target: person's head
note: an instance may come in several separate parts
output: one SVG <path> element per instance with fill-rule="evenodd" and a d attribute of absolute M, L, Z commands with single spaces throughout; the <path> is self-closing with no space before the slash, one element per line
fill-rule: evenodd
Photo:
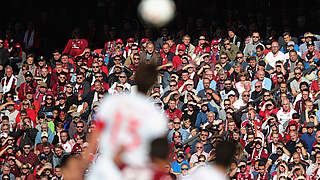
<path fill-rule="evenodd" d="M 184 45 L 188 46 L 190 44 L 191 38 L 189 35 L 184 35 L 182 39 L 182 41 L 184 44 Z"/>
<path fill-rule="evenodd" d="M 260 36 L 259 32 L 253 32 L 252 35 L 252 40 L 255 44 L 256 43 L 260 40 Z"/>
<path fill-rule="evenodd" d="M 173 123 L 174 129 L 179 130 L 181 127 L 181 120 L 177 117 L 173 119 Z"/>
<path fill-rule="evenodd" d="M 58 146 L 57 144 L 54 148 L 54 152 L 56 156 L 61 157 L 63 155 L 64 151 L 64 150 L 62 146 L 58 144 Z"/>
<path fill-rule="evenodd" d="M 241 96 L 242 96 L 242 100 L 247 103 L 249 102 L 250 96 L 250 92 L 246 91 L 244 91 Z"/>
<path fill-rule="evenodd" d="M 5 67 L 5 75 L 9 78 L 12 76 L 13 72 L 13 71 L 12 67 L 8 65 L 8 66 Z"/>
<path fill-rule="evenodd" d="M 215 113 L 211 111 L 209 112 L 208 113 L 208 121 L 209 123 L 213 123 L 213 122 L 215 119 Z"/>
<path fill-rule="evenodd" d="M 204 89 L 208 89 L 210 86 L 211 81 L 207 78 L 204 78 L 203 81 L 203 85 Z"/>
<path fill-rule="evenodd" d="M 31 151 L 31 147 L 32 149 L 31 143 L 25 143 L 23 146 L 23 150 L 25 154 L 29 154 Z"/>
<path fill-rule="evenodd" d="M 296 131 L 290 131 L 289 136 L 290 134 L 290 140 L 292 141 L 296 141 L 298 137 L 298 136 Z"/>
<path fill-rule="evenodd" d="M 279 46 L 278 42 L 272 42 L 272 53 L 274 54 L 278 53 L 280 48 L 279 47 Z"/>
<path fill-rule="evenodd" d="M 258 167 L 259 167 L 258 173 L 259 172 L 262 176 L 265 172 L 265 162 L 263 161 L 259 161 Z"/>
<path fill-rule="evenodd" d="M 297 51 L 293 50 L 290 50 L 289 53 L 289 58 L 292 62 L 296 62 L 294 61 L 298 60 L 298 56 Z"/>
<path fill-rule="evenodd" d="M 257 76 L 259 81 L 263 81 L 265 77 L 265 71 L 260 70 L 260 71 L 257 72 Z"/>
<path fill-rule="evenodd" d="M 84 80 L 85 77 L 83 73 L 80 73 L 76 75 L 76 83 L 78 84 L 82 84 Z"/>
<path fill-rule="evenodd" d="M 11 174 L 10 173 L 10 164 L 9 163 L 5 163 L 4 165 L 3 163 L 2 170 L 2 176 L 7 175 Z"/>
<path fill-rule="evenodd" d="M 77 132 L 83 132 L 84 130 L 84 122 L 82 121 L 80 121 L 76 123 L 76 126 Z"/>
<path fill-rule="evenodd" d="M 205 129 L 201 130 L 200 135 L 200 137 L 201 141 L 206 143 L 209 137 L 209 133 L 208 130 Z"/>
<path fill-rule="evenodd" d="M 220 60 L 221 64 L 225 64 L 227 62 L 228 58 L 227 54 L 223 53 L 221 53 L 220 58 Z"/>
<path fill-rule="evenodd" d="M 244 61 L 244 57 L 243 53 L 239 51 L 238 53 L 237 51 L 236 58 L 239 63 L 242 63 Z"/>
<path fill-rule="evenodd" d="M 229 141 L 222 141 L 217 143 L 215 151 L 216 155 L 216 159 L 215 160 L 216 164 L 224 168 L 228 168 L 231 163 L 233 159 L 233 157 L 236 151 L 236 147 L 234 143 Z"/>
<path fill-rule="evenodd" d="M 28 54 L 30 55 L 27 55 L 26 63 L 29 65 L 33 65 L 34 61 L 34 56 L 32 54 Z"/>
<path fill-rule="evenodd" d="M 154 44 L 151 42 L 149 42 L 146 47 L 147 52 L 150 54 L 152 54 L 154 51 Z"/>
<path fill-rule="evenodd" d="M 67 142 L 69 138 L 68 133 L 69 132 L 64 130 L 60 132 L 60 136 L 62 143 L 63 143 Z"/>
<path fill-rule="evenodd" d="M 255 84 L 255 91 L 260 93 L 261 91 L 262 93 L 262 82 L 261 81 L 257 81 Z"/>
<path fill-rule="evenodd" d="M 188 164 L 185 163 L 181 165 L 181 173 L 184 175 L 188 174 L 189 167 Z"/>
<path fill-rule="evenodd" d="M 289 32 L 284 32 L 283 34 L 283 38 L 286 44 L 287 43 L 290 41 L 291 41 L 291 36 Z"/>
<path fill-rule="evenodd" d="M 307 44 L 307 48 L 309 52 L 314 52 L 315 48 L 315 45 L 313 41 L 309 41 Z"/>
<path fill-rule="evenodd" d="M 196 143 L 196 146 L 195 147 L 197 152 L 198 152 L 202 153 L 204 148 L 204 145 L 200 142 Z"/>
<path fill-rule="evenodd" d="M 302 72 L 300 68 L 295 68 L 294 70 L 294 74 L 296 79 L 300 79 L 302 76 Z"/>

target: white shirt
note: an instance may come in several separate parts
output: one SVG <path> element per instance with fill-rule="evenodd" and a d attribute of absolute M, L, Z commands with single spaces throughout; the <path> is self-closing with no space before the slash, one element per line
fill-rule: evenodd
<path fill-rule="evenodd" d="M 280 61 L 279 60 L 283 62 L 281 63 L 284 63 L 286 58 L 285 57 L 285 56 L 280 50 L 276 56 L 273 56 L 275 55 L 271 52 L 269 52 L 266 56 L 266 58 L 265 58 L 271 67 L 275 68 L 276 61 Z"/>
<path fill-rule="evenodd" d="M 291 106 L 289 112 L 284 112 L 283 108 L 280 109 L 277 114 L 277 117 L 280 122 L 280 125 L 282 125 L 278 127 L 281 127 L 286 128 L 285 123 L 290 121 L 291 118 L 292 120 L 292 116 L 295 112 L 296 114 L 296 112 Z M 281 132 L 282 132 L 280 128 L 279 130 Z"/>

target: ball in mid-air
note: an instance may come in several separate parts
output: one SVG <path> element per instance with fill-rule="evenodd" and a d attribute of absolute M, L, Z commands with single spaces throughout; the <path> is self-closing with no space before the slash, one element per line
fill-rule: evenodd
<path fill-rule="evenodd" d="M 171 0 L 142 0 L 138 8 L 138 13 L 139 11 L 140 15 L 145 22 L 159 27 L 166 25 L 174 16 L 175 12 L 175 3 Z"/>

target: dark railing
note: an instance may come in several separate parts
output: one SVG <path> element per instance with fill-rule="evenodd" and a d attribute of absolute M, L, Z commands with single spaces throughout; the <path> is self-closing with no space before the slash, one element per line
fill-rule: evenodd
<path fill-rule="evenodd" d="M 188 144 L 190 147 L 195 141 L 199 140 L 200 137 L 198 133 L 197 135 L 190 138 L 185 141 L 184 141 L 183 145 Z M 306 76 L 306 74 L 316 69 L 318 67 L 316 66 L 311 66 L 311 67 L 307 69 L 303 72 L 303 76 Z M 242 107 L 241 108 L 234 112 L 234 113 L 238 113 L 243 111 L 243 110 L 247 108 L 247 105 Z M 263 96 L 261 96 L 252 101 L 254 104 L 262 99 Z M 290 86 L 290 83 L 295 79 L 294 77 L 290 79 L 286 82 L 288 86 L 289 84 Z M 270 91 L 271 93 L 272 94 L 278 90 L 279 88 L 279 86 L 275 88 Z"/>

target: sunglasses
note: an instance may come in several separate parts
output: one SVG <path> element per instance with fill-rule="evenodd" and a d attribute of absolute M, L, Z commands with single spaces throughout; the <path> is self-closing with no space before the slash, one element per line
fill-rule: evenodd
<path fill-rule="evenodd" d="M 230 43 L 226 43 L 223 45 L 230 45 Z"/>
<path fill-rule="evenodd" d="M 181 170 L 188 170 L 188 168 L 181 168 Z"/>
<path fill-rule="evenodd" d="M 119 76 L 119 78 L 126 78 L 126 76 Z"/>
<path fill-rule="evenodd" d="M 219 59 L 226 59 L 228 57 L 222 57 Z"/>
<path fill-rule="evenodd" d="M 205 160 L 200 160 L 197 162 L 205 162 Z"/>
<path fill-rule="evenodd" d="M 31 147 L 23 147 L 23 149 L 31 149 Z"/>
<path fill-rule="evenodd" d="M 175 87 L 177 85 L 168 85 L 171 87 Z"/>
<path fill-rule="evenodd" d="M 244 93 L 243 97 L 249 97 L 249 95 L 245 94 Z"/>
<path fill-rule="evenodd" d="M 114 59 L 114 61 L 120 61 L 122 59 Z"/>
<path fill-rule="evenodd" d="M 139 50 L 136 48 L 132 48 L 132 50 Z"/>
<path fill-rule="evenodd" d="M 83 79 L 83 77 L 77 77 L 77 79 Z"/>
<path fill-rule="evenodd" d="M 240 59 L 244 57 L 242 55 L 241 57 L 237 57 L 237 59 Z"/>
<path fill-rule="evenodd" d="M 173 122 L 173 124 L 181 124 L 181 122 Z"/>
<path fill-rule="evenodd" d="M 99 68 L 99 66 L 93 66 L 93 68 Z"/>
<path fill-rule="evenodd" d="M 66 86 L 66 88 L 72 88 L 72 86 Z"/>
<path fill-rule="evenodd" d="M 259 86 L 255 86 L 256 88 L 261 87 L 260 84 Z"/>
<path fill-rule="evenodd" d="M 46 98 L 46 100 L 52 100 L 54 98 Z"/>
<path fill-rule="evenodd" d="M 195 148 L 199 149 L 202 149 L 204 147 L 201 146 L 199 146 Z"/>
<path fill-rule="evenodd" d="M 94 76 L 97 78 L 103 77 L 101 76 Z"/>
<path fill-rule="evenodd" d="M 140 58 L 132 58 L 135 60 L 140 60 Z"/>
<path fill-rule="evenodd" d="M 259 36 L 252 36 L 252 38 L 259 38 Z"/>
<path fill-rule="evenodd" d="M 77 128 L 83 128 L 83 126 L 77 126 Z"/>
<path fill-rule="evenodd" d="M 202 134 L 199 136 L 209 136 L 206 134 Z"/>

